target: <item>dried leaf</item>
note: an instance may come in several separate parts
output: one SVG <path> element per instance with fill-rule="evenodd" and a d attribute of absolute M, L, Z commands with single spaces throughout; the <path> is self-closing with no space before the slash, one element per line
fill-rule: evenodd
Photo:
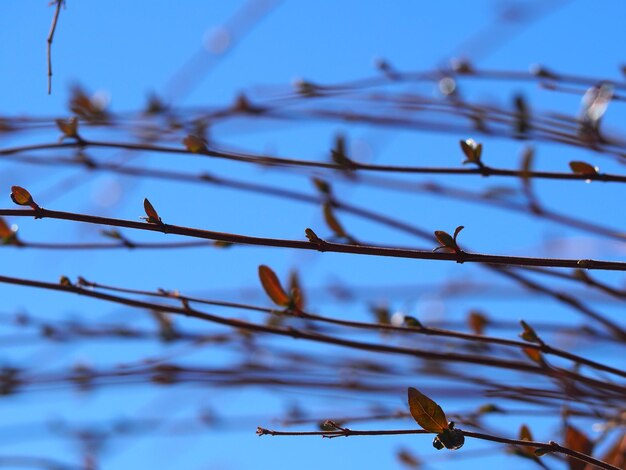
<path fill-rule="evenodd" d="M 527 425 L 523 424 L 520 428 L 519 433 L 519 438 L 520 440 L 533 441 L 532 433 Z"/>
<path fill-rule="evenodd" d="M 522 182 L 527 191 L 531 183 L 530 175 L 532 168 L 534 157 L 534 149 L 531 147 L 526 147 L 522 153 L 521 172 Z"/>
<path fill-rule="evenodd" d="M 29 206 L 34 209 L 38 209 L 39 207 L 33 200 L 31 194 L 25 189 L 19 186 L 11 186 L 11 194 L 10 196 L 14 203 L 18 205 Z"/>
<path fill-rule="evenodd" d="M 522 348 L 522 350 L 532 361 L 541 365 L 545 364 L 544 363 L 542 352 L 537 349 L 531 348 Z"/>
<path fill-rule="evenodd" d="M 488 320 L 486 316 L 482 313 L 475 311 L 471 311 L 468 316 L 468 324 L 470 328 L 475 334 L 480 335 L 484 334 L 484 327 L 488 324 Z"/>
<path fill-rule="evenodd" d="M 456 243 L 454 239 L 451 235 L 444 231 L 435 231 L 434 234 L 437 240 L 440 244 L 440 247 L 435 248 L 433 251 L 437 251 L 438 249 L 445 248 L 451 251 L 457 251 L 457 247 Z"/>
<path fill-rule="evenodd" d="M 587 176 L 594 176 L 598 174 L 599 168 L 591 165 L 585 162 L 579 161 L 570 161 L 569 165 L 572 171 L 575 173 Z"/>
<path fill-rule="evenodd" d="M 616 441 L 602 457 L 601 460 L 616 467 L 621 468 L 626 468 L 626 433 L 622 433 Z"/>
<path fill-rule="evenodd" d="M 389 308 L 385 306 L 371 306 L 370 308 L 378 324 L 387 325 L 391 324 L 391 314 Z"/>
<path fill-rule="evenodd" d="M 593 450 L 594 444 L 583 432 L 569 424 L 565 426 L 565 447 L 584 454 L 591 455 Z M 586 463 L 568 456 L 568 464 L 570 470 L 584 470 L 586 467 Z"/>
<path fill-rule="evenodd" d="M 260 265 L 258 269 L 259 278 L 266 293 L 274 303 L 280 306 L 287 307 L 291 304 L 291 300 L 284 290 L 278 278 L 272 269 L 264 265 Z"/>
<path fill-rule="evenodd" d="M 71 118 L 66 120 L 60 119 L 55 120 L 58 127 L 64 135 L 63 137 L 76 138 L 78 137 L 78 120 L 75 116 Z"/>
<path fill-rule="evenodd" d="M 76 86 L 72 89 L 69 106 L 71 112 L 87 121 L 94 122 L 103 122 L 107 120 L 107 114 L 105 110 L 108 101 L 101 96 L 103 95 L 96 95 L 92 98 L 89 98 L 80 86 Z"/>
<path fill-rule="evenodd" d="M 2 217 L 0 217 L 0 239 L 7 240 L 13 237 L 15 234 L 11 229 L 10 227 Z"/>
<path fill-rule="evenodd" d="M 346 232 L 340 223 L 335 216 L 333 209 L 330 203 L 326 202 L 323 206 L 324 217 L 326 222 L 328 226 L 333 232 L 336 236 L 344 238 L 348 237 Z"/>
<path fill-rule="evenodd" d="M 520 320 L 520 324 L 524 332 L 520 333 L 520 337 L 526 341 L 531 342 L 542 344 L 540 339 L 533 328 L 528 325 L 524 320 Z"/>
<path fill-rule="evenodd" d="M 299 310 L 303 310 L 305 305 L 305 301 L 298 273 L 294 270 L 292 270 L 289 277 L 289 289 L 291 294 L 291 298 L 294 306 Z"/>
<path fill-rule="evenodd" d="M 464 154 L 468 158 L 462 163 L 470 163 L 481 164 L 482 145 L 471 139 L 461 140 L 460 145 Z"/>
<path fill-rule="evenodd" d="M 208 151 L 207 144 L 206 140 L 196 135 L 190 134 L 184 138 L 182 142 L 187 150 L 193 153 L 204 153 Z"/>
<path fill-rule="evenodd" d="M 148 217 L 144 219 L 149 223 L 154 224 L 161 224 L 162 222 L 161 218 L 158 215 L 158 214 L 152 205 L 146 197 L 144 200 L 144 209 L 147 216 Z"/>
<path fill-rule="evenodd" d="M 441 407 L 435 402 L 411 386 L 408 390 L 408 401 L 411 415 L 421 427 L 427 431 L 435 433 L 441 433 L 448 429 L 448 422 L 445 414 Z"/>

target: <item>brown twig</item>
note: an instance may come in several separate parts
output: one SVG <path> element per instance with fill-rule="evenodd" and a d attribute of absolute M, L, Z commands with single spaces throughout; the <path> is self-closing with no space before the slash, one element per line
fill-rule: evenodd
<path fill-rule="evenodd" d="M 52 81 L 52 60 L 51 53 L 52 45 L 54 37 L 61 8 L 64 4 L 66 0 L 52 0 L 52 4 L 56 4 L 55 12 L 53 18 L 52 22 L 47 39 L 47 55 L 48 77 L 48 95 L 52 94 L 51 93 Z"/>
<path fill-rule="evenodd" d="M 547 452 L 559 453 L 607 470 L 620 470 L 619 468 L 585 454 L 560 445 L 553 441 L 547 443 L 534 441 L 504 438 L 483 433 L 462 430 L 463 435 L 467 437 L 501 443 L 524 447 L 531 447 L 537 449 L 541 449 Z M 258 427 L 256 433 L 260 436 L 264 435 L 279 436 L 320 436 L 328 438 L 339 437 L 362 436 L 389 435 L 422 434 L 432 434 L 422 429 L 400 430 L 383 430 L 361 431 L 344 428 L 334 431 L 311 431 L 307 432 L 287 431 L 276 431 Z"/>
<path fill-rule="evenodd" d="M 560 259 L 495 255 L 465 252 L 453 253 L 425 251 L 411 249 L 376 246 L 345 244 L 324 241 L 320 244 L 304 241 L 258 237 L 205 230 L 162 223 L 156 224 L 67 212 L 57 211 L 40 208 L 38 210 L 0 209 L 0 215 L 19 217 L 33 217 L 37 219 L 48 218 L 122 227 L 219 241 L 240 244 L 277 247 L 318 251 L 388 257 L 449 261 L 460 263 L 471 262 L 493 265 L 571 268 L 618 271 L 626 271 L 626 262 L 584 259 Z"/>

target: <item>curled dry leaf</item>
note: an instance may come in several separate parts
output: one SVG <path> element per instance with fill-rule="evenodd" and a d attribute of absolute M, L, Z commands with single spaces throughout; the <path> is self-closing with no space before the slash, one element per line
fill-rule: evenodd
<path fill-rule="evenodd" d="M 435 433 L 442 433 L 448 429 L 448 422 L 445 413 L 437 403 L 414 388 L 410 387 L 408 390 L 408 400 L 410 412 L 412 416 L 421 427 L 427 431 Z"/>
<path fill-rule="evenodd" d="M 265 265 L 260 265 L 258 269 L 259 278 L 264 289 L 272 301 L 276 304 L 283 307 L 288 307 L 291 303 L 291 299 L 284 290 L 278 278 L 272 269 Z"/>

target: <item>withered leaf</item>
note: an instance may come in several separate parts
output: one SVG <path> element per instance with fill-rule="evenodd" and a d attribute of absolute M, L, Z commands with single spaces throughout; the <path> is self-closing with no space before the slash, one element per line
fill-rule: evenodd
<path fill-rule="evenodd" d="M 286 307 L 291 304 L 291 300 L 283 288 L 278 278 L 272 269 L 265 265 L 260 265 L 258 269 L 259 278 L 263 287 L 267 294 L 274 303 L 280 306 Z"/>
<path fill-rule="evenodd" d="M 163 222 L 162 221 L 158 214 L 150 202 L 146 197 L 144 200 L 144 209 L 147 216 L 148 217 L 144 219 L 149 223 L 154 224 L 160 224 Z"/>
<path fill-rule="evenodd" d="M 410 412 L 412 416 L 421 427 L 427 431 L 435 433 L 441 433 L 448 429 L 448 422 L 445 413 L 437 403 L 414 388 L 410 387 L 408 390 L 408 400 Z"/>

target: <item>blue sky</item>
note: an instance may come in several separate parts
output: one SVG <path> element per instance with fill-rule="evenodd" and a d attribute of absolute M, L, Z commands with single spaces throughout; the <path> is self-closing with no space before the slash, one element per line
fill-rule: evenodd
<path fill-rule="evenodd" d="M 269 10 L 224 56 L 210 55 L 205 42 L 227 27 L 246 2 L 169 1 L 131 2 L 116 0 L 105 2 L 69 0 L 61 14 L 53 45 L 53 93 L 46 94 L 46 40 L 53 12 L 44 2 L 6 0 L 0 4 L 0 116 L 66 117 L 70 86 L 77 84 L 107 100 L 114 113 L 141 109 L 152 92 L 182 106 L 227 106 L 243 91 L 254 99 L 290 90 L 295 79 L 330 84 L 377 75 L 374 62 L 382 57 L 399 70 L 430 70 L 446 66 L 452 56 L 467 55 L 486 69 L 527 70 L 534 63 L 565 73 L 622 81 L 625 3 L 576 0 L 550 3 L 554 9 L 516 31 L 509 23 L 493 28 L 495 15 L 509 2 L 428 2 L 403 0 L 390 3 L 341 0 L 256 2 Z M 427 438 L 318 439 L 314 438 L 258 438 L 253 431 L 291 403 L 309 404 L 319 410 L 363 410 L 368 402 L 358 397 L 255 389 L 239 390 L 192 387 L 153 388 L 129 386 L 83 394 L 73 391 L 38 392 L 0 401 L 0 411 L 14 424 L 53 420 L 86 421 L 153 415 L 167 409 L 167 416 L 189 418 L 205 407 L 241 418 L 242 426 L 188 437 L 143 437 L 122 442 L 103 454 L 103 468 L 187 468 L 191 469 L 314 468 L 331 464 L 350 468 L 399 467 L 393 453 L 401 446 L 412 448 L 425 459 L 434 453 Z M 3 253 L 2 274 L 53 281 L 64 275 L 148 290 L 161 287 L 226 298 L 239 289 L 257 287 L 256 266 L 268 263 L 283 276 L 297 266 L 310 288 L 341 280 L 358 286 L 424 284 L 445 280 L 494 280 L 476 267 L 405 260 L 385 260 L 245 247 L 223 250 L 194 249 L 174 253 L 97 251 L 90 253 L 30 251 L 7 248 Z M 320 209 L 237 191 L 100 174 L 87 176 L 72 169 L 2 163 L 0 190 L 7 194 L 1 207 L 13 207 L 7 193 L 14 183 L 28 188 L 43 207 L 137 220 L 143 214 L 142 199 L 148 196 L 165 221 L 180 225 L 270 237 L 302 239 L 304 226 L 326 236 Z M 624 259 L 626 252 L 619 244 L 501 210 L 420 195 L 336 185 L 349 202 L 407 218 L 430 231 L 464 225 L 463 242 L 481 251 L 505 254 L 546 255 L 546 248 L 563 257 Z M 458 141 L 472 135 L 404 131 L 332 122 L 264 122 L 242 119 L 211 127 L 210 135 L 225 147 L 319 160 L 326 158 L 336 132 L 345 132 L 351 146 L 373 162 L 449 166 L 461 163 Z M 381 293 L 376 298 L 413 315 L 461 319 L 470 308 L 483 308 L 508 318 L 579 320 L 562 307 L 542 300 L 522 302 L 484 299 L 442 300 L 439 295 L 423 292 L 397 301 Z M 40 362 L 43 371 L 78 363 L 97 365 L 131 362 L 169 350 L 163 345 L 83 344 L 8 348 L 0 354 L 3 363 Z M 0 285 L 4 314 L 24 311 L 49 319 L 76 316 L 116 321 L 133 314 L 132 324 L 150 325 L 149 320 L 137 313 L 68 295 Z M 620 228 L 624 225 L 623 202 L 616 187 L 610 185 L 539 182 L 536 188 L 547 206 Z M 210 173 L 312 192 L 306 177 L 221 161 L 206 161 L 145 153 L 139 161 L 149 167 Z M 500 104 L 509 103 L 514 93 L 524 92 L 534 109 L 578 115 L 581 97 L 545 91 L 533 84 L 466 81 L 459 84 L 466 98 Z M 99 240 L 98 228 L 59 221 L 16 220 L 25 239 L 44 241 Z M 568 161 L 582 159 L 616 173 L 622 168 L 605 156 L 553 144 L 536 145 L 538 167 L 566 172 Z M 0 445 L 0 454 L 42 453 L 71 460 L 77 454 L 75 448 L 42 432 L 42 437 L 16 438 Z M 517 167 L 523 144 L 516 141 L 484 137 L 485 159 L 503 167 Z M 341 220 L 355 233 L 382 244 L 415 245 L 414 239 L 345 215 Z M 0 135 L 0 148 L 58 139 L 56 128 L 17 135 Z M 311 302 L 326 313 L 364 318 L 363 308 L 347 308 L 322 299 Z M 509 182 L 449 177 L 445 182 L 463 189 L 479 190 Z M 619 103 L 610 105 L 604 121 L 608 129 L 620 131 L 623 112 Z M 220 350 L 205 350 L 185 356 L 190 360 L 221 361 Z M 436 87 L 432 83 L 407 86 L 406 91 L 433 97 Z M 188 93 L 181 93 L 180 71 L 190 70 L 194 85 Z M 481 468 L 494 468 L 508 460 L 486 453 Z M 479 51 L 465 48 L 471 37 L 486 38 Z M 442 397 L 441 404 L 467 409 L 463 400 Z M 129 234 L 135 240 L 163 241 L 151 234 Z M 540 438 L 548 439 L 552 430 L 539 420 Z M 491 448 L 482 442 L 467 442 L 465 450 Z M 444 460 L 433 460 L 429 468 L 448 468 Z M 402 407 L 405 396 L 401 395 L 386 404 Z M 186 68 L 194 57 L 207 66 Z M 101 152 L 98 156 L 120 158 L 119 152 Z M 618 275 L 607 275 L 606 280 L 624 282 Z M 414 427 L 410 421 L 400 421 L 397 427 Z"/>

